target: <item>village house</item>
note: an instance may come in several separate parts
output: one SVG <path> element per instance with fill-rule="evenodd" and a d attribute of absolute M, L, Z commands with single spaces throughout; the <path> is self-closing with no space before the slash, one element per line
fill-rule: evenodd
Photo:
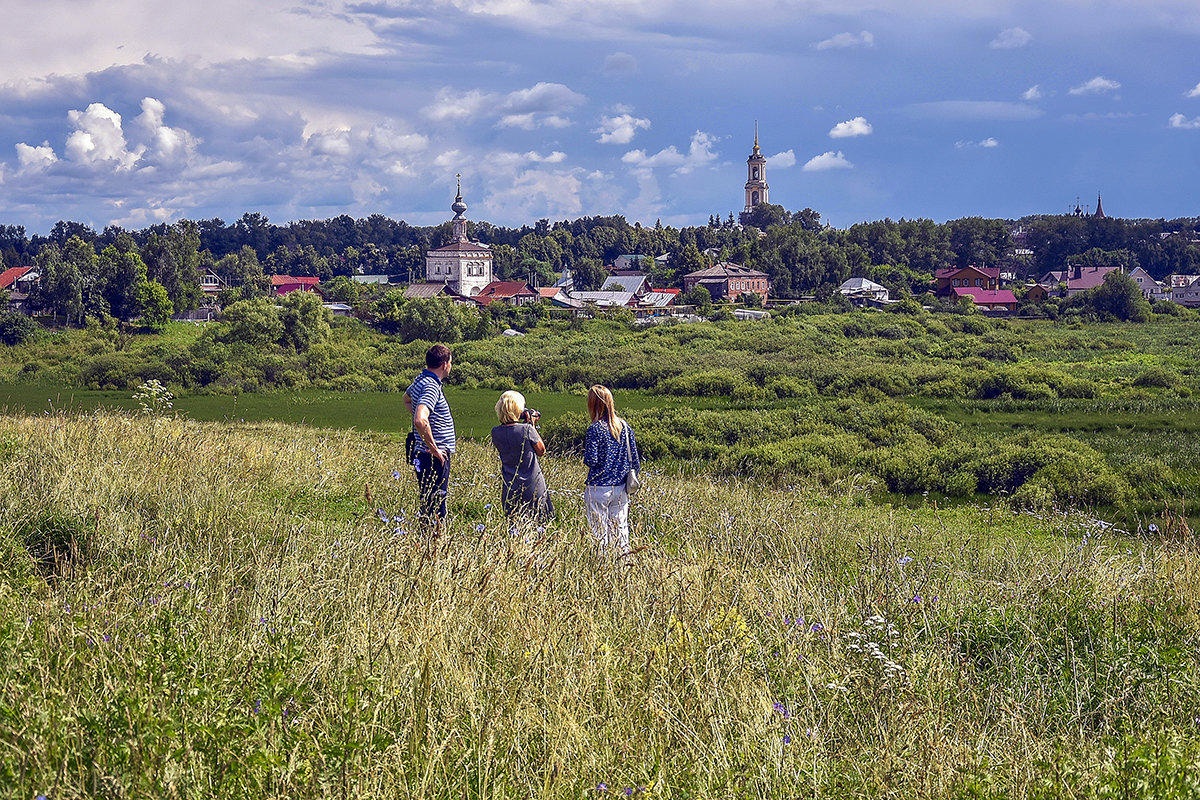
<path fill-rule="evenodd" d="M 1130 273 L 1130 277 L 1137 283 L 1143 294 L 1147 299 L 1160 300 L 1168 299 L 1168 293 L 1163 284 L 1156 280 L 1147 272 L 1139 266 Z"/>
<path fill-rule="evenodd" d="M 934 275 L 936 283 L 934 293 L 938 296 L 950 296 L 954 294 L 954 289 L 970 287 L 985 290 L 998 290 L 1000 282 L 1000 269 L 972 266 L 962 268 L 952 268 L 937 270 Z"/>
<path fill-rule="evenodd" d="M 1036 283 L 1025 285 L 1025 292 L 1024 297 L 1025 301 L 1030 303 L 1039 304 L 1046 302 L 1050 296 L 1050 289 L 1046 286 Z"/>
<path fill-rule="evenodd" d="M 723 262 L 714 266 L 689 273 L 683 277 L 683 292 L 687 293 L 697 286 L 702 286 L 707 289 L 714 300 L 726 299 L 736 303 L 744 294 L 757 293 L 765 303 L 768 297 L 770 286 L 769 277 L 766 273 L 728 262 Z"/>
<path fill-rule="evenodd" d="M 541 299 L 539 292 L 524 281 L 493 281 L 470 298 L 485 306 L 497 301 L 516 306 L 537 302 Z"/>
<path fill-rule="evenodd" d="M 201 275 L 199 281 L 199 285 L 203 293 L 209 298 L 215 297 L 223 289 L 228 288 L 228 283 L 218 275 L 211 269 L 205 269 Z"/>
<path fill-rule="evenodd" d="M 623 274 L 614 274 L 606 279 L 600 289 L 602 291 L 626 291 L 633 292 L 636 297 L 641 298 L 651 289 L 645 274 L 638 272 L 631 272 Z"/>
<path fill-rule="evenodd" d="M 29 267 L 17 267 L 4 270 L 0 275 L 0 290 L 9 290 L 8 309 L 15 312 L 27 313 L 26 304 L 29 293 L 37 283 L 39 275 Z"/>
<path fill-rule="evenodd" d="M 890 302 L 889 290 L 885 287 L 868 279 L 861 277 L 848 279 L 839 286 L 838 292 L 847 298 L 854 305 L 885 304 Z"/>
<path fill-rule="evenodd" d="M 1169 297 L 1171 301 L 1183 306 L 1192 307 L 1200 306 L 1200 276 L 1172 276 L 1173 279 L 1186 277 L 1191 278 L 1191 282 L 1184 285 L 1173 285 Z M 1175 284 L 1174 279 L 1171 283 Z"/>
<path fill-rule="evenodd" d="M 298 277 L 286 275 L 271 275 L 272 288 L 276 296 L 282 296 L 294 291 L 317 292 L 320 281 L 318 277 Z"/>
<path fill-rule="evenodd" d="M 977 310 L 981 311 L 1000 312 L 1015 312 L 1018 306 L 1018 302 L 1013 292 L 1007 289 L 986 289 L 970 286 L 965 287 L 956 287 L 952 289 L 952 296 L 957 299 L 969 297 Z"/>

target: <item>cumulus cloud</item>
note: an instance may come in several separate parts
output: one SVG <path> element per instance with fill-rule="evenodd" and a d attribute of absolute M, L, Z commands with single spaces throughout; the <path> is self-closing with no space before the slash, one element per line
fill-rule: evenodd
<path fill-rule="evenodd" d="M 1042 99 L 1043 95 L 1039 85 L 1034 85 L 1025 91 L 1022 95 L 1022 99 L 1028 101 L 1034 101 Z"/>
<path fill-rule="evenodd" d="M 645 173 L 659 168 L 671 168 L 676 175 L 689 173 L 698 168 L 709 165 L 717 159 L 717 153 L 712 149 L 716 140 L 713 136 L 702 131 L 696 131 L 692 137 L 687 153 L 682 153 L 673 145 L 651 155 L 640 149 L 627 152 L 622 158 L 622 162 L 628 164 L 637 172 Z"/>
<path fill-rule="evenodd" d="M 37 172 L 43 171 L 53 164 L 58 161 L 58 157 L 47 141 L 40 146 L 31 146 L 25 143 L 19 143 L 15 146 L 18 160 L 19 170 L 24 173 Z"/>
<path fill-rule="evenodd" d="M 1002 30 L 990 43 L 989 47 L 996 49 L 1014 49 L 1022 47 L 1028 44 L 1033 38 L 1030 33 L 1019 27 L 1013 27 Z"/>
<path fill-rule="evenodd" d="M 165 124 L 166 107 L 164 103 L 154 97 L 146 97 L 141 102 L 142 113 L 134 120 L 133 127 L 142 134 L 146 149 L 143 158 L 165 164 L 175 164 L 187 161 L 196 151 L 200 140 L 184 129 L 170 127 Z"/>
<path fill-rule="evenodd" d="M 1122 86 L 1119 82 L 1105 78 L 1102 76 L 1097 76 L 1091 80 L 1070 89 L 1069 94 L 1073 95 L 1100 94 L 1117 90 Z"/>
<path fill-rule="evenodd" d="M 988 149 L 1000 146 L 998 140 L 993 137 L 989 137 L 979 141 L 965 141 L 961 140 L 955 143 L 956 148 L 962 149 L 971 148 L 983 148 Z"/>
<path fill-rule="evenodd" d="M 519 213 L 527 219 L 545 216 L 564 218 L 581 215 L 583 205 L 581 195 L 582 183 L 577 175 L 572 172 L 555 172 L 544 170 L 532 169 L 518 173 L 513 179 L 504 181 L 502 188 L 493 189 L 484 202 L 485 209 L 519 209 Z"/>
<path fill-rule="evenodd" d="M 1185 93 L 1185 96 L 1189 98 L 1196 98 L 1200 97 L 1200 82 L 1195 87 Z"/>
<path fill-rule="evenodd" d="M 797 160 L 793 150 L 790 149 L 768 157 L 768 164 L 772 167 L 778 169 L 785 169 L 794 166 Z"/>
<path fill-rule="evenodd" d="M 77 163 L 88 165 L 110 164 L 119 170 L 130 170 L 141 153 L 128 151 L 123 129 L 121 115 L 101 103 L 91 103 L 84 111 L 74 110 L 68 111 L 68 120 L 76 128 L 67 138 L 65 152 L 68 159 Z"/>
<path fill-rule="evenodd" d="M 1200 129 L 1200 117 L 1189 119 L 1180 113 L 1176 113 L 1169 118 L 1169 123 L 1170 127 L 1178 129 Z"/>
<path fill-rule="evenodd" d="M 812 158 L 803 166 L 802 170 L 806 172 L 824 171 L 838 169 L 846 169 L 854 167 L 845 157 L 841 151 L 829 151 Z"/>
<path fill-rule="evenodd" d="M 523 155 L 529 161 L 535 163 L 555 164 L 560 163 L 566 160 L 566 154 L 560 151 L 553 151 L 546 155 L 542 155 L 534 151 L 529 151 Z"/>
<path fill-rule="evenodd" d="M 638 70 L 638 63 L 635 57 L 627 53 L 618 51 L 608 55 L 604 61 L 602 69 L 603 74 L 607 76 L 625 76 L 635 74 Z"/>
<path fill-rule="evenodd" d="M 591 131 L 600 135 L 597 142 L 607 144 L 628 144 L 640 129 L 648 129 L 652 126 L 649 119 L 639 118 L 627 113 L 601 118 L 599 127 Z"/>
<path fill-rule="evenodd" d="M 828 39 L 819 42 L 813 45 L 817 50 L 836 49 L 855 47 L 872 47 L 874 43 L 874 37 L 872 33 L 865 30 L 856 35 L 848 32 L 840 33 Z"/>
<path fill-rule="evenodd" d="M 832 128 L 829 133 L 830 138 L 849 138 L 870 135 L 873 131 L 873 127 L 863 116 L 859 116 L 852 119 L 839 123 Z"/>

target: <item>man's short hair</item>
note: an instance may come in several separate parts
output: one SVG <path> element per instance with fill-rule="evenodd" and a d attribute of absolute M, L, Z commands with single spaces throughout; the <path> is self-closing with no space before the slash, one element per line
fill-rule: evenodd
<path fill-rule="evenodd" d="M 438 344 L 433 346 L 427 351 L 425 359 L 427 368 L 431 369 L 436 369 L 442 366 L 451 360 L 451 350 L 446 345 Z"/>

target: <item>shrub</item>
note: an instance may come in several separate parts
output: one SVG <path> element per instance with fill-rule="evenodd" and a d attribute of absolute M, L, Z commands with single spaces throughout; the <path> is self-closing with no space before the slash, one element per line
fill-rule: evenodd
<path fill-rule="evenodd" d="M 30 340 L 39 330 L 38 325 L 29 317 L 23 314 L 11 312 L 2 312 L 0 316 L 0 342 L 9 346 L 15 346 Z"/>

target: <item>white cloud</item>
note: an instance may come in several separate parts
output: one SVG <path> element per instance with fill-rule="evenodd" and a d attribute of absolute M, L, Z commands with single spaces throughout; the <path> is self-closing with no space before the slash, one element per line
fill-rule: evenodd
<path fill-rule="evenodd" d="M 25 143 L 15 144 L 20 172 L 42 172 L 59 159 L 47 141 L 40 146 L 31 146 Z"/>
<path fill-rule="evenodd" d="M 977 147 L 987 149 L 994 148 L 999 146 L 999 141 L 993 137 L 989 137 L 977 142 L 973 141 L 960 140 L 955 143 L 955 147 L 960 149 L 973 148 Z"/>
<path fill-rule="evenodd" d="M 457 121 L 467 119 L 484 113 L 488 106 L 495 103 L 497 95 L 492 95 L 475 90 L 464 92 L 454 92 L 448 86 L 438 91 L 433 104 L 421 110 L 423 116 L 435 122 Z"/>
<path fill-rule="evenodd" d="M 673 168 L 675 175 L 686 174 L 700 167 L 710 165 L 718 157 L 712 148 L 716 140 L 713 136 L 702 131 L 697 131 L 693 134 L 687 154 L 682 153 L 673 145 L 652 155 L 647 155 L 645 151 L 639 149 L 627 152 L 622 158 L 622 162 L 628 164 L 637 172 L 645 173 L 658 168 Z"/>
<path fill-rule="evenodd" d="M 316 133 L 308 137 L 308 145 L 313 154 L 343 158 L 349 157 L 353 151 L 349 129 L 341 129 L 332 131 Z"/>
<path fill-rule="evenodd" d="M 998 146 L 999 142 L 993 137 L 989 137 L 979 142 L 979 145 L 984 148 L 994 148 Z"/>
<path fill-rule="evenodd" d="M 861 115 L 852 119 L 839 123 L 832 128 L 829 133 L 830 138 L 847 138 L 870 135 L 873 131 L 871 124 Z"/>
<path fill-rule="evenodd" d="M 141 102 L 142 114 L 135 118 L 133 128 L 142 132 L 146 145 L 146 152 L 143 158 L 165 164 L 180 163 L 188 161 L 195 153 L 200 141 L 187 130 L 165 126 L 166 105 L 159 100 L 151 97 L 146 97 Z"/>
<path fill-rule="evenodd" d="M 1169 118 L 1169 123 L 1170 127 L 1178 129 L 1200 129 L 1200 117 L 1189 119 L 1180 113 L 1176 113 Z"/>
<path fill-rule="evenodd" d="M 1028 101 L 1034 101 L 1042 99 L 1043 95 L 1039 85 L 1034 85 L 1025 91 L 1022 95 L 1022 99 Z"/>
<path fill-rule="evenodd" d="M 427 148 L 429 143 L 428 137 L 422 134 L 398 131 L 389 123 L 382 123 L 372 127 L 368 136 L 368 144 L 374 150 L 381 153 L 390 154 L 398 153 L 409 154 L 420 152 Z"/>
<path fill-rule="evenodd" d="M 1068 93 L 1072 95 L 1099 94 L 1117 90 L 1122 86 L 1119 82 L 1105 78 L 1102 76 L 1097 76 L 1091 80 L 1070 89 Z"/>
<path fill-rule="evenodd" d="M 101 103 L 91 103 L 85 111 L 72 110 L 68 112 L 68 119 L 76 129 L 67 138 L 65 149 L 66 156 L 69 160 L 86 165 L 110 164 L 118 170 L 130 170 L 141 153 L 128 151 L 120 114 Z"/>
<path fill-rule="evenodd" d="M 990 43 L 989 47 L 996 49 L 1014 49 L 1022 47 L 1028 44 L 1033 38 L 1030 33 L 1019 27 L 1013 27 L 1002 30 Z"/>
<path fill-rule="evenodd" d="M 649 129 L 651 125 L 650 119 L 638 118 L 628 113 L 624 113 L 617 116 L 601 118 L 599 127 L 591 131 L 600 135 L 597 141 L 604 144 L 628 144 L 640 129 Z"/>
<path fill-rule="evenodd" d="M 829 151 L 812 158 L 803 166 L 802 170 L 806 172 L 823 171 L 837 169 L 846 169 L 854 167 L 845 157 L 841 151 Z"/>
<path fill-rule="evenodd" d="M 874 43 L 874 37 L 872 33 L 865 30 L 856 35 L 848 32 L 841 33 L 813 45 L 817 50 L 824 50 L 834 48 L 846 48 L 859 46 L 866 47 L 872 47 Z"/>
<path fill-rule="evenodd" d="M 531 162 L 537 163 L 554 164 L 561 163 L 566 160 L 566 154 L 560 151 L 554 151 L 547 155 L 541 155 L 534 151 L 530 151 L 524 154 L 524 157 Z"/>
<path fill-rule="evenodd" d="M 1200 97 L 1200 82 L 1195 87 L 1185 93 L 1185 96 L 1189 98 L 1196 98 Z"/>
<path fill-rule="evenodd" d="M 581 215 L 583 207 L 581 195 L 582 183 L 576 175 L 570 172 L 553 172 L 542 170 L 527 170 L 504 182 L 503 188 L 497 189 L 485 198 L 484 209 L 504 209 L 507 214 L 515 207 L 526 220 L 540 217 L 565 218 Z"/>
<path fill-rule="evenodd" d="M 636 74 L 638 70 L 638 63 L 636 57 L 624 52 L 615 52 L 606 56 L 602 69 L 603 74 L 607 76 L 623 76 Z"/>
<path fill-rule="evenodd" d="M 793 150 L 790 149 L 774 155 L 768 158 L 768 163 L 772 168 L 781 169 L 789 168 L 795 165 L 797 160 Z"/>

